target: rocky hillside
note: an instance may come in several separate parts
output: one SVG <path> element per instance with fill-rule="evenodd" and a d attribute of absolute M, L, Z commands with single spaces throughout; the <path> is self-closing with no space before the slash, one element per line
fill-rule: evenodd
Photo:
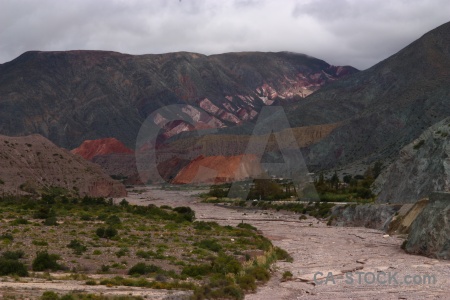
<path fill-rule="evenodd" d="M 220 156 L 198 157 L 182 169 L 179 172 L 172 182 L 176 184 L 199 183 L 217 183 L 238 181 L 261 175 L 263 171 L 255 155 L 239 155 L 230 157 Z"/>
<path fill-rule="evenodd" d="M 183 112 L 193 119 L 196 128 L 224 127 L 237 125 L 255 119 L 262 106 L 300 99 L 323 86 L 357 70 L 351 67 L 335 67 L 321 60 L 304 55 L 284 52 L 276 53 L 232 53 L 208 56 L 186 52 L 152 55 L 131 55 L 102 51 L 32 52 L 27 52 L 10 62 L 0 65 L 0 133 L 8 135 L 25 135 L 35 133 L 41 134 L 60 146 L 70 149 L 77 147 L 84 141 L 108 137 L 113 137 L 125 143 L 126 147 L 134 148 L 136 136 L 143 120 L 152 112 L 161 107 L 171 104 L 192 104 L 192 109 Z M 176 132 L 192 129 L 184 124 L 170 124 L 177 127 Z M 165 116 L 157 113 L 154 122 L 159 124 L 165 120 Z"/>
<path fill-rule="evenodd" d="M 83 158 L 58 147 L 40 135 L 31 135 L 22 137 L 14 137 L 0 136 L 0 193 L 5 194 L 38 193 L 44 189 L 51 187 L 62 187 L 76 194 L 93 196 L 94 197 L 118 197 L 126 195 L 125 187 L 119 182 L 112 179 L 102 171 L 98 165 L 88 162 Z"/>
<path fill-rule="evenodd" d="M 92 160 L 95 156 L 113 154 L 111 153 L 120 154 L 135 154 L 132 150 L 126 147 L 123 143 L 118 140 L 114 138 L 103 138 L 105 139 L 91 140 L 87 140 L 82 143 L 78 148 L 71 150 L 72 153 L 79 155 L 88 160 Z"/>
<path fill-rule="evenodd" d="M 450 191 L 450 122 L 450 118 L 446 118 L 426 130 L 416 139 L 411 143 L 404 147 L 400 152 L 399 158 L 381 173 L 374 184 L 374 191 L 378 193 L 377 202 L 404 203 L 411 203 L 428 196 L 431 192 L 438 191 Z"/>
<path fill-rule="evenodd" d="M 302 101 L 285 108 L 292 126 L 301 126 L 334 123 L 343 124 L 321 141 L 304 150 L 308 164 L 313 165 L 318 169 L 347 168 L 352 165 L 366 165 L 378 160 L 389 162 L 396 158 L 400 150 L 419 136 L 427 128 L 450 115 L 450 108 L 448 101 L 450 94 L 450 23 L 446 23 L 426 34 L 397 53 L 368 69 L 326 86 Z M 274 115 L 268 122 L 275 122 L 278 116 Z"/>
<path fill-rule="evenodd" d="M 308 141 L 308 134 L 297 140 L 302 150 L 310 171 L 315 172 L 319 170 L 338 170 L 338 173 L 363 174 L 369 165 L 379 160 L 385 167 L 398 158 L 401 149 L 415 140 L 429 127 L 450 115 L 448 100 L 450 94 L 450 23 L 446 23 L 426 34 L 397 53 L 369 69 L 328 84 L 302 101 L 288 104 L 284 107 L 294 131 L 310 132 L 314 138 Z M 183 135 L 176 139 L 171 138 L 167 153 L 175 153 L 184 159 L 192 159 L 199 155 L 242 155 L 252 129 L 250 125 L 220 129 L 216 136 L 198 137 Z M 274 114 L 263 122 L 269 127 L 281 119 L 279 114 Z M 421 198 L 432 189 L 428 189 L 412 198 L 408 194 L 404 194 L 407 203 Z M 191 149 L 184 153 L 178 149 Z M 186 157 L 192 152 L 194 157 Z"/>

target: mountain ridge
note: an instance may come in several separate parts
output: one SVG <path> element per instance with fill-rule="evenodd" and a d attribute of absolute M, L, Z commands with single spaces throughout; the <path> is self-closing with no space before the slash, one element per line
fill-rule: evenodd
<path fill-rule="evenodd" d="M 358 72 L 353 68 L 332 66 L 321 60 L 298 54 L 274 53 L 235 53 L 207 56 L 187 52 L 163 54 L 131 55 L 108 51 L 30 51 L 9 62 L 0 65 L 0 133 L 11 135 L 41 134 L 60 146 L 70 149 L 77 147 L 85 140 L 114 137 L 123 142 L 130 148 L 135 147 L 135 137 L 143 121 L 152 112 L 169 104 L 190 104 L 193 108 L 185 114 L 192 118 L 199 115 L 202 121 L 201 128 L 216 128 L 239 125 L 254 120 L 263 106 L 281 102 L 296 101 L 344 75 Z M 165 115 L 158 115 L 158 121 L 165 120 Z M 186 126 L 179 130 L 190 130 Z"/>

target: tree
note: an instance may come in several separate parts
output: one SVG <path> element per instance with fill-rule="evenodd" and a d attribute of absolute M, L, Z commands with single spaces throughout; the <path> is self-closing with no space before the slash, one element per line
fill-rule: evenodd
<path fill-rule="evenodd" d="M 338 189 L 340 180 L 339 179 L 338 174 L 337 176 L 336 170 L 330 180 L 330 184 L 336 189 Z"/>

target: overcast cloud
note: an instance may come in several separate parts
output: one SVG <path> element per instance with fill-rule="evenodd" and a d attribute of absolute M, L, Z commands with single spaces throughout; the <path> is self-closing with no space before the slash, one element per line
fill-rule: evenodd
<path fill-rule="evenodd" d="M 300 0 L 296 1 L 282 0 L 89 0 L 0 0 L 0 63 L 8 61 L 29 50 L 73 50 L 77 49 L 110 50 L 133 54 L 159 53 L 181 51 L 188 51 L 211 54 L 235 51 L 289 51 L 303 53 L 319 58 L 336 65 L 352 65 L 363 70 L 391 55 L 430 30 L 450 20 L 450 1 L 446 0 Z"/>

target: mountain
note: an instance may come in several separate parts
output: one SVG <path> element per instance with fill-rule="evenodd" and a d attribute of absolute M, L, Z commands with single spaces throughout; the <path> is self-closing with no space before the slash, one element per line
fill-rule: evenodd
<path fill-rule="evenodd" d="M 29 135 L 31 136 L 17 137 L 0 136 L 0 192 L 3 194 L 10 194 L 37 193 L 51 187 L 61 187 L 81 196 L 86 195 L 94 197 L 118 197 L 126 195 L 126 191 L 124 186 L 120 182 L 113 180 L 101 170 L 99 166 L 87 161 L 81 157 L 73 154 L 66 150 L 58 147 L 48 140 L 39 135 Z"/>
<path fill-rule="evenodd" d="M 238 125 L 255 119 L 262 106 L 298 100 L 325 85 L 347 75 L 358 72 L 355 68 L 332 66 L 321 60 L 304 55 L 284 52 L 274 53 L 247 52 L 206 56 L 200 54 L 183 52 L 153 55 L 130 55 L 104 51 L 78 51 L 52 52 L 30 51 L 9 62 L 0 65 L 0 133 L 8 135 L 24 135 L 38 133 L 48 138 L 59 146 L 71 149 L 79 146 L 83 141 L 111 137 L 118 139 L 130 148 L 135 148 L 136 136 L 142 123 L 149 114 L 159 108 L 171 104 L 189 104 L 193 106 L 184 113 L 195 120 L 195 128 L 212 128 Z M 177 123 L 168 125 L 168 131 L 178 126 L 176 132 L 193 129 Z M 164 115 L 157 114 L 154 121 L 158 123 L 164 121 Z"/>
<path fill-rule="evenodd" d="M 285 107 L 290 122 L 293 127 L 307 126 L 332 123 L 341 124 L 322 140 L 305 148 L 303 152 L 308 165 L 314 170 L 340 169 L 349 173 L 364 172 L 368 164 L 381 160 L 386 165 L 396 159 L 400 150 L 415 139 L 427 128 L 450 115 L 450 23 L 446 23 L 431 31 L 390 57 L 370 68 L 329 84 L 301 101 Z M 279 115 L 274 115 L 266 121 L 267 125 L 278 121 Z"/>
<path fill-rule="evenodd" d="M 370 68 L 326 85 L 301 101 L 288 103 L 283 107 L 294 131 L 303 131 L 308 128 L 331 126 L 331 130 L 319 135 L 308 144 L 304 138 L 297 139 L 310 171 L 316 172 L 320 170 L 337 170 L 339 174 L 363 174 L 367 167 L 377 161 L 382 162 L 385 168 L 399 157 L 401 149 L 415 140 L 429 127 L 450 115 L 450 42 L 450 23 L 446 23 L 431 31 L 385 60 Z M 170 140 L 172 149 L 169 153 L 177 153 L 183 158 L 183 149 L 202 149 L 191 155 L 236 155 L 244 153 L 246 147 L 236 142 L 232 143 L 226 142 L 231 140 L 238 141 L 248 140 L 253 128 L 239 127 L 220 129 L 217 137 L 197 138 L 184 134 Z M 283 119 L 278 112 L 263 121 L 267 128 Z M 430 187 L 437 188 L 436 182 L 423 191 L 430 191 Z M 410 199 L 419 199 L 422 192 Z M 273 149 L 267 149 L 275 156 Z"/>
<path fill-rule="evenodd" d="M 115 153 L 126 154 L 135 154 L 132 150 L 126 147 L 123 143 L 118 140 L 114 138 L 103 138 L 105 139 L 91 140 L 87 140 L 83 142 L 80 146 L 70 151 L 73 153 L 79 155 L 88 160 L 92 160 L 95 156 L 104 155 Z"/>

